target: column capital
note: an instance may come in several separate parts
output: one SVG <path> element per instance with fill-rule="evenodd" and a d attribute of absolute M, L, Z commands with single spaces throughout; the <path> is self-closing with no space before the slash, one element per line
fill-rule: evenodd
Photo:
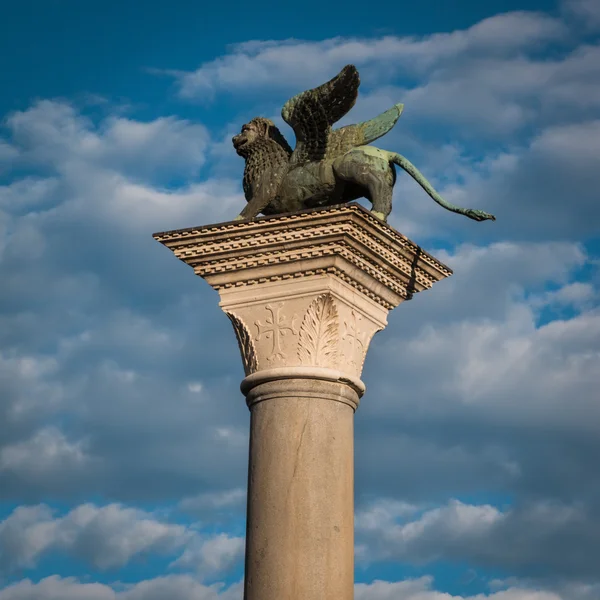
<path fill-rule="evenodd" d="M 231 321 L 237 336 L 247 377 L 265 370 L 289 369 L 294 367 L 325 369 L 339 373 L 349 381 L 358 381 L 369 344 L 374 334 L 386 327 L 388 311 L 451 274 L 451 270 L 411 241 L 357 203 L 337 206 L 153 234 L 154 238 L 173 251 L 178 258 L 190 266 L 220 294 L 220 305 Z"/>

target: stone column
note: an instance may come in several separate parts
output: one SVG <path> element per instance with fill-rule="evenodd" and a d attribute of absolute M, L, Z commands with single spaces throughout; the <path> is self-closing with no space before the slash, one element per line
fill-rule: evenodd
<path fill-rule="evenodd" d="M 238 340 L 246 375 L 241 386 L 251 413 L 246 549 L 245 600 L 352 600 L 354 582 L 354 495 L 353 416 L 365 389 L 360 377 L 368 346 L 375 333 L 386 327 L 388 311 L 452 273 L 448 268 L 356 203 L 334 207 L 155 234 L 155 238 L 169 248 L 220 293 L 221 307 L 232 322 Z"/>

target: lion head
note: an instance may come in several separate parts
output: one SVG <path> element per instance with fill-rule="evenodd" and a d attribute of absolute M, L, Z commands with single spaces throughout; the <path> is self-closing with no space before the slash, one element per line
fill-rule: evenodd
<path fill-rule="evenodd" d="M 264 142 L 275 142 L 285 150 L 288 155 L 293 152 L 287 142 L 279 130 L 271 120 L 262 117 L 258 117 L 253 119 L 242 127 L 240 134 L 233 137 L 232 142 L 235 150 L 238 155 L 246 157 L 254 150 L 264 146 Z"/>

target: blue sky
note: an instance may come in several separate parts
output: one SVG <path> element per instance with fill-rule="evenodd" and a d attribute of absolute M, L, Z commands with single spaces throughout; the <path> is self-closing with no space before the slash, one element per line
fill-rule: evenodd
<path fill-rule="evenodd" d="M 356 415 L 356 599 L 361 600 L 595 600 L 600 599 L 600 481 L 596 470 L 600 446 L 600 327 L 598 262 L 600 255 L 600 4 L 590 0 L 550 2 L 422 2 L 373 10 L 359 3 L 230 4 L 49 1 L 5 3 L 0 28 L 0 444 L 0 600 L 240 600 L 249 415 L 238 387 L 243 374 L 234 335 L 213 291 L 150 237 L 153 232 L 229 220 L 245 205 L 240 183 L 243 164 L 229 141 L 245 121 L 259 115 L 273 118 L 294 141 L 278 115 L 284 102 L 298 92 L 328 80 L 346 63 L 357 64 L 362 82 L 358 103 L 341 124 L 366 120 L 400 101 L 406 105 L 401 120 L 379 145 L 408 156 L 448 200 L 497 214 L 496 223 L 475 223 L 439 209 L 406 175 L 399 175 L 390 223 L 454 269 L 454 275 L 390 314 L 388 328 L 373 340 L 362 376 L 369 390 Z"/>

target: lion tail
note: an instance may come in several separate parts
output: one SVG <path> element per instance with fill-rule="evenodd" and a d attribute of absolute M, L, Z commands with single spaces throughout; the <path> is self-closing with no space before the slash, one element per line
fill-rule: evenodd
<path fill-rule="evenodd" d="M 423 175 L 410 161 L 400 154 L 393 152 L 388 152 L 390 158 L 390 162 L 397 165 L 409 174 L 425 191 L 435 202 L 447 210 L 455 213 L 460 214 L 477 221 L 492 220 L 496 220 L 495 216 L 483 211 L 459 207 L 452 204 L 443 199 Z"/>

